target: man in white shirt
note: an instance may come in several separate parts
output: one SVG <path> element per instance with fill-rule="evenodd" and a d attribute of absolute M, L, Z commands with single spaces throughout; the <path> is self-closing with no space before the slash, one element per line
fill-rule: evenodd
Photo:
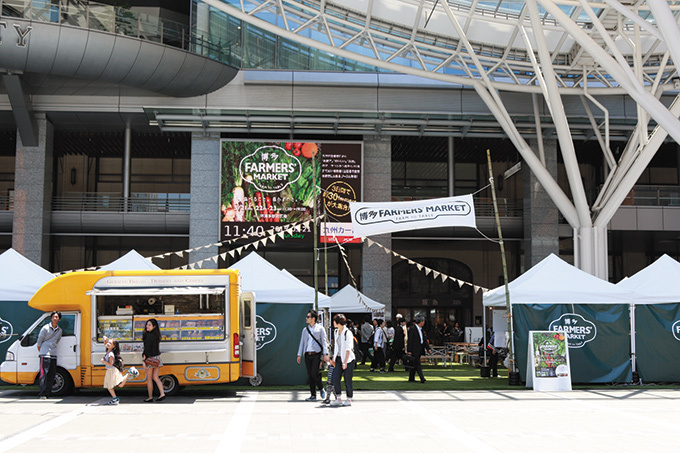
<path fill-rule="evenodd" d="M 373 327 L 370 323 L 370 318 L 366 318 L 362 324 L 360 330 L 361 334 L 360 349 L 362 353 L 362 360 L 361 364 L 364 365 L 367 359 L 372 360 L 372 357 L 370 356 L 369 349 L 371 345 L 369 340 L 373 332 Z"/>
<path fill-rule="evenodd" d="M 304 401 L 316 401 L 316 389 L 319 388 L 321 399 L 325 399 L 325 393 L 322 382 L 320 370 L 320 362 L 323 354 L 324 363 L 328 361 L 328 347 L 326 337 L 326 333 L 323 327 L 317 323 L 318 315 L 315 310 L 310 310 L 306 316 L 306 320 L 307 326 L 302 330 L 300 343 L 297 356 L 297 363 L 301 364 L 301 357 L 304 356 L 307 370 L 309 387 L 311 395 Z"/>
<path fill-rule="evenodd" d="M 373 345 L 374 349 L 374 356 L 371 367 L 370 372 L 375 372 L 379 368 L 381 373 L 385 373 L 385 347 L 387 339 L 385 334 L 384 325 L 384 319 L 376 319 L 376 324 L 374 336 L 374 341 Z"/>

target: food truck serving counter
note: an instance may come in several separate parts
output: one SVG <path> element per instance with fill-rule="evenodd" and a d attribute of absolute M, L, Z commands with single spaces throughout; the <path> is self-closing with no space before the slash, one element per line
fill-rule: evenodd
<path fill-rule="evenodd" d="M 105 352 L 103 336 L 119 341 L 122 357 L 126 366 L 141 365 L 143 345 L 142 336 L 147 319 L 156 318 L 162 338 L 161 352 L 164 365 L 161 369 L 161 380 L 168 395 L 178 391 L 181 385 L 233 382 L 239 378 L 256 376 L 254 312 L 256 308 L 254 293 L 241 291 L 238 270 L 217 270 L 147 271 L 110 271 L 78 272 L 62 275 L 45 284 L 29 301 L 30 306 L 45 312 L 8 351 L 7 360 L 0 365 L 0 380 L 19 384 L 33 384 L 39 373 L 37 349 L 35 343 L 39 329 L 49 321 L 49 311 L 61 311 L 64 316 L 60 324 L 65 331 L 59 344 L 57 378 L 52 393 L 63 394 L 75 387 L 97 387 L 103 384 L 105 368 L 100 361 Z M 140 376 L 128 380 L 128 385 L 146 386 L 146 374 L 140 368 Z"/>

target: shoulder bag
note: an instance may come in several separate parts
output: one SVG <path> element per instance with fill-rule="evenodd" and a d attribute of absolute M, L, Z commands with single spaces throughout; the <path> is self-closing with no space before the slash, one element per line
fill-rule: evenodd
<path fill-rule="evenodd" d="M 148 357 L 144 359 L 144 362 L 147 366 L 152 367 L 159 367 L 160 363 L 160 361 L 158 358 L 152 357 Z"/>

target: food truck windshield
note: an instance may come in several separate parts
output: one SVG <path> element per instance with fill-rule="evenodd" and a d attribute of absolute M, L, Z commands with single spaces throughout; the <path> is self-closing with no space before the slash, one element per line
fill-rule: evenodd
<path fill-rule="evenodd" d="M 97 340 L 101 343 L 103 336 L 121 341 L 141 341 L 146 322 L 151 318 L 156 318 L 163 341 L 187 341 L 224 340 L 226 320 L 225 315 L 225 294 L 223 288 L 222 291 L 208 294 L 174 294 L 170 292 L 159 294 L 102 294 L 96 295 Z"/>

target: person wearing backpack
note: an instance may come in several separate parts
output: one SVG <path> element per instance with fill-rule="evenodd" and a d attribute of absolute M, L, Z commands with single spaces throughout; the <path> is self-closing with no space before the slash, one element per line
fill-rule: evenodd
<path fill-rule="evenodd" d="M 374 336 L 374 356 L 370 371 L 370 372 L 374 372 L 378 370 L 379 367 L 379 373 L 385 373 L 385 365 L 386 359 L 385 352 L 387 348 L 388 341 L 386 332 L 384 328 L 384 320 L 380 319 L 376 319 L 376 326 Z"/>
<path fill-rule="evenodd" d="M 119 405 L 119 400 L 115 391 L 115 387 L 124 387 L 129 377 L 135 377 L 139 374 L 135 367 L 131 367 L 125 375 L 121 374 L 124 370 L 123 362 L 120 353 L 120 347 L 118 341 L 110 339 L 104 336 L 103 340 L 106 349 L 106 353 L 101 361 L 106 367 L 106 373 L 103 387 L 107 389 L 111 395 L 112 399 L 106 405 Z"/>
<path fill-rule="evenodd" d="M 333 386 L 337 396 L 336 400 L 329 403 L 331 407 L 352 406 L 353 390 L 353 372 L 356 362 L 353 350 L 353 340 L 352 335 L 346 328 L 346 317 L 342 314 L 338 314 L 333 317 L 333 322 L 335 330 L 334 337 L 334 350 L 330 365 L 334 367 L 333 378 L 334 382 Z M 342 377 L 345 381 L 346 399 L 342 401 L 342 393 L 340 385 Z"/>
<path fill-rule="evenodd" d="M 320 363 L 323 354 L 324 363 L 328 361 L 328 349 L 325 330 L 321 325 L 317 323 L 318 317 L 318 313 L 312 309 L 306 314 L 306 321 L 307 325 L 302 331 L 297 357 L 297 363 L 301 364 L 301 358 L 303 355 L 306 366 L 310 391 L 310 397 L 306 398 L 305 401 L 317 401 L 316 389 L 319 388 L 321 399 L 325 399 L 325 393 L 322 382 L 320 370 Z"/>

